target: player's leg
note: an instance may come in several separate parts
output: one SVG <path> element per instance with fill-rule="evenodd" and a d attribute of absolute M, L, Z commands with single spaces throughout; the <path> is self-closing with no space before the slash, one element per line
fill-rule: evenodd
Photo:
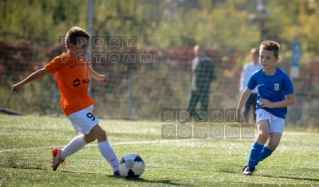
<path fill-rule="evenodd" d="M 243 174 L 246 175 L 251 175 L 254 173 L 255 169 L 256 166 L 259 160 L 259 157 L 263 149 L 264 144 L 267 142 L 269 135 L 270 129 L 269 125 L 269 121 L 270 117 L 266 111 L 262 110 L 258 110 L 257 113 L 257 129 L 258 133 L 257 138 L 252 147 L 248 161 L 247 165 L 244 166 L 243 170 Z"/>
<path fill-rule="evenodd" d="M 84 139 L 83 135 L 78 135 L 69 142 L 63 149 L 55 148 L 52 151 L 53 158 L 52 161 L 52 170 L 55 171 L 61 163 L 65 166 L 66 165 L 64 161 L 66 157 L 70 156 L 71 155 L 84 147 L 84 146 L 88 143 L 84 141 Z"/>
<path fill-rule="evenodd" d="M 63 160 L 67 157 L 81 149 L 88 143 L 90 143 L 91 142 L 86 142 L 84 139 L 83 134 L 81 134 L 77 136 L 70 141 L 61 151 L 60 156 L 62 160 L 63 158 Z"/>
<path fill-rule="evenodd" d="M 52 154 L 53 156 L 52 169 L 55 171 L 59 165 L 60 161 L 63 165 L 65 165 L 65 161 L 64 163 L 65 158 L 71 155 L 84 147 L 86 144 L 91 142 L 95 140 L 96 139 L 93 139 L 89 141 L 85 140 L 84 136 L 85 135 L 81 134 L 72 139 L 63 149 L 55 148 L 53 149 Z"/>
<path fill-rule="evenodd" d="M 93 142 L 96 138 L 92 136 L 90 137 L 85 136 L 85 134 L 88 134 L 93 127 L 100 122 L 99 121 L 99 120 L 95 118 L 92 114 L 93 106 L 91 106 L 87 108 L 72 114 L 68 116 L 68 118 L 71 122 L 77 134 L 82 133 L 84 133 L 79 135 L 70 141 L 68 145 L 65 146 L 62 150 L 61 157 L 64 159 L 74 153 L 81 149 L 87 144 Z"/>
<path fill-rule="evenodd" d="M 198 93 L 196 91 L 192 90 L 190 95 L 187 107 L 188 111 L 189 112 L 191 117 L 194 117 L 195 115 L 195 108 L 200 98 Z"/>
<path fill-rule="evenodd" d="M 272 115 L 271 115 L 272 117 L 270 125 L 270 133 L 269 137 L 268 144 L 263 147 L 263 151 L 261 152 L 259 160 L 261 161 L 265 159 L 271 155 L 276 149 L 278 146 L 281 139 L 284 126 L 284 122 L 285 123 L 283 118 L 279 118 Z"/>
<path fill-rule="evenodd" d="M 250 95 L 245 104 L 244 107 L 243 115 L 246 121 L 248 121 L 248 115 L 250 110 L 251 102 L 251 95 Z"/>
<path fill-rule="evenodd" d="M 282 135 L 279 133 L 273 132 L 275 133 L 270 133 L 269 138 L 268 145 L 266 145 L 264 146 L 262 151 L 259 157 L 259 161 L 263 161 L 264 160 L 272 154 L 273 152 L 277 147 L 278 146 Z"/>
<path fill-rule="evenodd" d="M 254 122 L 256 122 L 256 115 L 255 111 L 256 107 L 257 99 L 258 94 L 254 93 L 252 93 L 251 96 L 251 105 L 253 109 L 252 108 L 253 112 Z"/>
<path fill-rule="evenodd" d="M 87 108 L 69 115 L 68 117 L 77 133 L 82 132 L 85 135 L 80 135 L 71 140 L 67 146 L 62 149 L 54 148 L 52 152 L 53 155 L 52 168 L 55 171 L 60 164 L 60 163 L 64 163 L 64 159 L 82 148 L 88 143 L 90 143 L 98 139 L 99 143 L 98 143 L 99 147 L 102 147 L 103 153 L 105 148 L 107 150 L 111 149 L 110 153 L 109 153 L 115 163 L 112 165 L 116 165 L 116 161 L 118 162 L 117 157 L 114 161 L 114 155 L 112 155 L 112 150 L 115 155 L 113 149 L 109 145 L 106 139 L 106 134 L 104 130 L 102 130 L 98 124 L 99 120 L 92 114 L 93 106 Z M 101 144 L 100 142 L 105 142 Z"/>
<path fill-rule="evenodd" d="M 97 124 L 92 129 L 89 134 L 84 135 L 90 137 L 92 136 L 97 139 L 98 143 L 98 146 L 101 154 L 109 163 L 113 169 L 115 175 L 119 175 L 118 170 L 119 165 L 119 161 L 113 149 L 109 143 L 107 139 L 107 136 L 105 131 Z"/>
<path fill-rule="evenodd" d="M 206 121 L 208 118 L 208 113 L 209 97 L 209 92 L 205 91 L 204 94 L 203 92 L 200 98 L 201 107 L 200 110 L 205 113 L 206 113 L 206 117 L 205 115 L 204 113 L 202 116 L 197 116 L 195 117 L 199 119 L 196 120 L 202 121 Z"/>
<path fill-rule="evenodd" d="M 268 143 L 268 148 L 273 151 L 276 150 L 276 149 L 278 146 L 280 142 L 282 135 L 281 133 L 273 132 L 272 134 L 271 132 Z"/>
<path fill-rule="evenodd" d="M 82 134 L 80 134 L 70 141 L 68 145 L 65 146 L 62 150 L 61 155 L 60 155 L 63 160 L 67 157 L 81 149 L 87 144 L 92 142 L 95 141 L 95 137 L 92 136 L 88 137 Z"/>
<path fill-rule="evenodd" d="M 64 160 L 69 156 L 83 148 L 86 144 L 91 142 L 95 140 L 95 139 L 88 140 L 84 140 L 84 136 L 85 135 L 81 134 L 71 140 L 63 149 L 55 148 L 52 151 L 53 158 L 52 161 L 52 169 L 55 171 L 61 163 L 65 166 L 65 164 Z M 67 117 L 70 121 L 72 124 L 77 134 L 81 133 L 79 132 L 85 133 L 85 132 L 89 133 L 90 129 L 95 125 L 96 121 L 94 122 L 95 119 L 92 121 L 91 115 L 87 115 L 92 113 L 90 112 L 93 110 L 93 106 L 87 108 L 71 114 Z M 89 124 L 88 126 L 88 122 L 89 120 Z"/>

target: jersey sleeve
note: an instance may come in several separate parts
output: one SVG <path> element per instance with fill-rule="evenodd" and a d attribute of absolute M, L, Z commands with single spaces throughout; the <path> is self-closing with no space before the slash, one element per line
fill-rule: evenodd
<path fill-rule="evenodd" d="M 286 75 L 283 80 L 283 89 L 286 95 L 293 94 L 294 92 L 294 87 L 292 82 L 288 75 Z"/>
<path fill-rule="evenodd" d="M 61 62 L 61 58 L 59 57 L 57 57 L 55 58 L 44 67 L 48 72 L 53 73 L 54 73 L 60 69 L 62 64 Z"/>
<path fill-rule="evenodd" d="M 247 84 L 247 88 L 251 90 L 254 90 L 255 89 L 257 85 L 256 78 L 255 77 L 256 73 L 253 73 L 249 79 Z"/>

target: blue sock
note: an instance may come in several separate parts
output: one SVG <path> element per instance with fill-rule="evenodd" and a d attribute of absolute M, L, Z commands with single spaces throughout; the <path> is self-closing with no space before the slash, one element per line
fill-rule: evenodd
<path fill-rule="evenodd" d="M 255 142 L 253 145 L 252 149 L 251 150 L 249 158 L 248 165 L 249 166 L 253 168 L 255 168 L 256 165 L 259 160 L 259 157 L 262 151 L 263 145 L 258 144 L 260 143 Z"/>
<path fill-rule="evenodd" d="M 265 159 L 270 156 L 270 155 L 274 152 L 267 147 L 269 146 L 264 146 L 262 151 L 259 157 L 259 161 L 261 161 Z"/>

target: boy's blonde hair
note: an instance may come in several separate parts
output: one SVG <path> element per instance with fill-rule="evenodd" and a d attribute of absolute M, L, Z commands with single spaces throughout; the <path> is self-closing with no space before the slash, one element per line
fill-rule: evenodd
<path fill-rule="evenodd" d="M 259 56 L 259 50 L 255 48 L 252 48 L 250 51 L 250 53 L 254 55 L 258 54 Z"/>

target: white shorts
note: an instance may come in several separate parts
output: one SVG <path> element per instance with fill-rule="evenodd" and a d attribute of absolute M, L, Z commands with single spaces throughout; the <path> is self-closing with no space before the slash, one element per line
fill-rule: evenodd
<path fill-rule="evenodd" d="M 77 112 L 71 114 L 66 117 L 71 121 L 71 122 L 77 134 L 81 132 L 81 133 L 85 134 L 89 134 L 92 128 L 99 123 L 99 119 L 97 118 L 91 113 L 93 109 L 93 105 L 89 107 L 84 109 Z"/>
<path fill-rule="evenodd" d="M 282 134 L 284 126 L 285 126 L 285 120 L 283 118 L 277 117 L 266 111 L 262 109 L 257 109 L 255 113 L 256 113 L 256 121 L 257 123 L 262 120 L 268 120 L 270 127 L 270 133 L 274 132 Z"/>

